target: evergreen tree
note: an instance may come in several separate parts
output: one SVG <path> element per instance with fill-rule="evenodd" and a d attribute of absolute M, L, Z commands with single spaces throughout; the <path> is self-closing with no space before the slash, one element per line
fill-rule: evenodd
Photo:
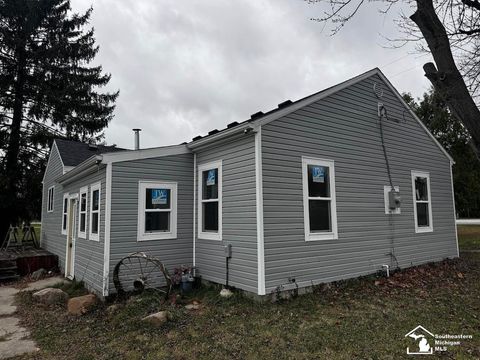
<path fill-rule="evenodd" d="M 403 94 L 403 97 L 422 121 L 447 151 L 451 154 L 455 161 L 453 168 L 454 189 L 457 214 L 462 218 L 467 218 L 480 217 L 480 163 L 475 152 L 469 143 L 471 140 L 469 133 L 458 119 L 452 115 L 447 105 L 441 96 L 436 92 L 431 89 L 429 92 L 424 94 L 422 99 L 417 102 L 410 94 Z"/>
<path fill-rule="evenodd" d="M 52 139 L 58 136 L 86 141 L 95 141 L 103 138 L 103 131 L 113 117 L 114 103 L 119 93 L 101 93 L 97 91 L 109 83 L 110 74 L 104 74 L 101 66 L 88 66 L 100 49 L 95 44 L 93 28 L 86 28 L 92 12 L 91 8 L 82 14 L 72 12 L 69 0 L 0 0 L 0 190 L 0 236 L 4 236 L 9 225 L 17 223 L 21 219 L 27 219 L 38 216 L 41 200 L 41 178 L 45 165 L 45 158 Z"/>

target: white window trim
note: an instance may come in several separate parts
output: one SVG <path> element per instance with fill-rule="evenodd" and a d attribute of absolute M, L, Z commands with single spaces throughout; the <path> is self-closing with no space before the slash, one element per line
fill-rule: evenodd
<path fill-rule="evenodd" d="M 335 183 L 335 178 L 334 161 L 330 160 L 307 157 L 302 157 L 302 180 L 303 194 L 304 216 L 304 221 L 305 241 L 330 240 L 338 239 L 337 220 L 336 200 Z M 309 207 L 308 184 L 308 165 L 315 165 L 329 167 L 330 194 L 330 198 L 321 198 L 325 200 L 330 200 L 331 204 L 331 221 L 332 231 L 323 233 L 311 233 L 310 230 Z"/>
<path fill-rule="evenodd" d="M 63 235 L 67 235 L 69 220 L 69 213 L 68 209 L 69 205 L 69 193 L 65 193 L 63 194 L 62 203 L 62 221 L 61 234 Z M 67 207 L 65 210 L 65 200 L 67 200 Z M 65 223 L 66 220 L 66 225 Z M 66 214 L 66 218 L 65 216 Z"/>
<path fill-rule="evenodd" d="M 89 203 L 88 198 L 88 186 L 85 186 L 80 189 L 79 193 L 78 214 L 78 238 L 80 238 L 87 239 L 87 235 L 88 221 L 87 221 L 89 208 L 88 207 Z M 86 195 L 86 199 L 85 218 L 85 230 L 83 233 L 80 229 L 81 219 L 81 214 L 83 213 L 81 210 L 81 205 L 82 195 L 84 194 Z"/>
<path fill-rule="evenodd" d="M 99 237 L 101 225 L 101 184 L 99 181 L 98 183 L 92 184 L 90 187 L 90 197 L 89 218 L 89 227 L 88 231 L 89 235 L 89 240 L 99 241 Z M 99 198 L 98 219 L 98 230 L 97 234 L 92 233 L 92 215 L 93 209 L 92 207 L 93 203 L 92 198 L 93 200 L 93 192 L 95 191 L 98 190 L 99 192 Z"/>
<path fill-rule="evenodd" d="M 54 210 L 54 202 L 55 190 L 55 186 L 52 186 L 48 188 L 47 195 L 47 211 L 48 213 L 52 213 Z M 50 201 L 50 191 L 52 191 L 52 200 L 50 204 Z"/>
<path fill-rule="evenodd" d="M 430 180 L 430 176 L 429 172 L 413 171 L 411 171 L 412 184 L 413 206 L 414 210 L 414 214 L 415 232 L 420 233 L 433 232 L 433 223 L 432 208 L 431 189 Z M 416 201 L 415 178 L 417 177 L 422 177 L 427 179 L 428 201 Z M 417 212 L 417 208 L 416 204 L 420 202 L 421 203 L 428 203 L 429 219 L 429 226 L 418 226 Z"/>
<path fill-rule="evenodd" d="M 138 213 L 137 236 L 137 241 L 161 240 L 166 239 L 177 239 L 177 191 L 178 187 L 176 182 L 139 181 L 138 204 Z M 145 222 L 146 188 L 161 188 L 170 189 L 171 193 L 170 210 L 163 209 L 155 211 L 164 212 L 170 211 L 170 231 L 166 232 L 145 233 Z"/>
<path fill-rule="evenodd" d="M 222 220 L 223 216 L 222 195 L 222 160 L 217 161 L 201 164 L 198 166 L 197 177 L 198 201 L 198 215 L 197 219 L 198 227 L 198 239 L 222 241 Z M 202 172 L 210 169 L 218 169 L 218 232 L 204 232 L 202 228 L 203 228 L 203 203 L 211 201 L 212 200 L 203 200 L 203 193 L 202 195 L 203 187 L 203 176 Z"/>

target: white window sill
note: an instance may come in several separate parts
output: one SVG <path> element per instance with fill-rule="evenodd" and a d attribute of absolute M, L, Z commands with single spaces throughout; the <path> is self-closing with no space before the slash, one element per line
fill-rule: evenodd
<path fill-rule="evenodd" d="M 420 228 L 416 228 L 416 233 L 426 233 L 433 232 L 433 228 L 431 227 L 418 227 Z"/>
<path fill-rule="evenodd" d="M 338 238 L 338 234 L 336 233 L 311 233 L 306 235 L 305 240 L 306 241 L 308 242 L 313 241 L 332 240 L 337 240 Z"/>
<path fill-rule="evenodd" d="M 209 240 L 222 241 L 222 238 L 220 234 L 216 233 L 210 233 L 200 232 L 198 235 L 198 239 L 201 240 Z"/>
<path fill-rule="evenodd" d="M 61 233 L 63 235 L 67 235 L 67 234 L 66 230 L 62 230 Z"/>
<path fill-rule="evenodd" d="M 85 239 L 86 241 L 87 237 L 86 234 L 80 234 L 79 232 L 78 237 L 78 238 Z"/>
<path fill-rule="evenodd" d="M 98 234 L 90 234 L 89 236 L 89 240 L 93 241 L 97 241 L 97 242 L 99 241 L 99 237 Z"/>
<path fill-rule="evenodd" d="M 170 232 L 166 233 L 156 233 L 139 235 L 137 239 L 137 242 L 150 241 L 160 240 L 177 239 L 177 234 L 175 233 Z"/>

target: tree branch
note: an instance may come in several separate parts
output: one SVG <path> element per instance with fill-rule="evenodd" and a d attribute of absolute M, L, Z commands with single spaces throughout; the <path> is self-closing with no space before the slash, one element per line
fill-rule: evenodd
<path fill-rule="evenodd" d="M 478 10 L 480 11 L 480 2 L 477 0 L 461 0 L 461 2 L 465 5 Z"/>

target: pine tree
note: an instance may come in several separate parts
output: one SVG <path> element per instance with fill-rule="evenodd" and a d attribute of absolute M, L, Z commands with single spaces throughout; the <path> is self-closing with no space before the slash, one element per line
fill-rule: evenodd
<path fill-rule="evenodd" d="M 114 103 L 119 93 L 101 93 L 97 91 L 109 83 L 111 75 L 103 73 L 102 66 L 89 66 L 100 48 L 95 44 L 94 28 L 86 28 L 92 12 L 91 8 L 82 14 L 72 12 L 69 0 L 0 0 L 0 166 L 0 237 L 4 234 L 9 225 L 16 223 L 22 218 L 27 218 L 39 210 L 38 205 L 41 194 L 40 175 L 43 171 L 47 147 L 55 135 L 87 141 L 101 139 L 105 128 L 113 117 Z"/>

